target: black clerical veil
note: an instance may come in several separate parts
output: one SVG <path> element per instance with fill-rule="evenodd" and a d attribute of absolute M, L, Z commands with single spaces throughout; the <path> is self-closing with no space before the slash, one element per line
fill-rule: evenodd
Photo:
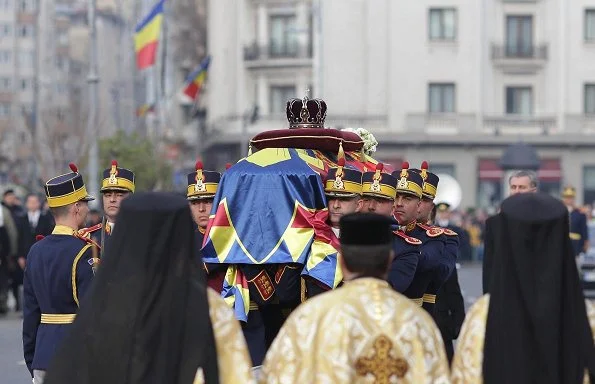
<path fill-rule="evenodd" d="M 585 303 L 569 238 L 569 222 L 567 209 L 560 201 L 546 194 L 523 194 L 510 197 L 503 202 L 501 214 L 497 217 L 499 229 L 494 245 L 493 271 L 490 289 L 490 299 L 485 338 L 483 370 L 484 384 L 510 384 L 553 383 L 575 384 L 582 383 L 585 368 L 593 369 L 593 339 L 586 312 Z"/>
<path fill-rule="evenodd" d="M 165 383 L 192 384 L 198 368 L 202 368 L 206 383 L 218 383 L 218 374 L 214 337 L 209 317 L 205 277 L 193 258 L 194 231 L 188 204 L 182 196 L 166 193 L 137 193 L 123 201 L 117 225 L 110 240 L 110 256 L 100 265 L 91 290 L 82 305 L 67 338 L 48 369 L 45 384 L 118 384 Z"/>

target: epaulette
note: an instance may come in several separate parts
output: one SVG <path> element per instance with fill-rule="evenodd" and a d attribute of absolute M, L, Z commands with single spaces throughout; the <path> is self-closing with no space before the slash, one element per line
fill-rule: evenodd
<path fill-rule="evenodd" d="M 102 223 L 99 223 L 95 225 L 90 227 L 84 228 L 78 230 L 78 235 L 84 237 L 90 237 L 92 232 L 94 232 L 101 229 L 102 227 Z"/>
<path fill-rule="evenodd" d="M 421 228 L 426 231 L 426 235 L 429 237 L 437 237 L 445 233 L 445 229 L 439 227 L 426 225 L 425 224 L 417 223 L 417 225 Z"/>
<path fill-rule="evenodd" d="M 416 238 L 409 236 L 402 231 L 398 230 L 392 232 L 394 233 L 394 234 L 402 238 L 408 243 L 414 245 L 421 245 L 422 243 L 422 241 Z"/>
<path fill-rule="evenodd" d="M 450 236 L 457 236 L 459 235 L 455 232 L 447 228 L 443 228 L 444 232 L 445 235 Z"/>
<path fill-rule="evenodd" d="M 99 251 L 101 248 L 101 246 L 91 239 L 91 233 L 96 231 L 102 228 L 102 224 L 100 223 L 91 227 L 79 229 L 78 231 L 74 233 L 74 236 L 80 239 L 89 244 L 90 244 L 94 245 Z"/>

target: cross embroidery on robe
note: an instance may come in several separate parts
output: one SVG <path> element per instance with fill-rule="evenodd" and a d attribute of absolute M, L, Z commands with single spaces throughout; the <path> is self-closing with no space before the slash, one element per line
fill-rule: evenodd
<path fill-rule="evenodd" d="M 371 373 L 374 377 L 377 384 L 388 384 L 391 377 L 396 376 L 400 378 L 404 377 L 407 372 L 409 367 L 407 361 L 402 358 L 392 358 L 390 354 L 393 344 L 391 340 L 383 334 L 375 339 L 373 346 L 375 351 L 373 355 L 369 357 L 361 357 L 356 360 L 355 364 L 355 368 L 358 375 L 363 376 Z"/>

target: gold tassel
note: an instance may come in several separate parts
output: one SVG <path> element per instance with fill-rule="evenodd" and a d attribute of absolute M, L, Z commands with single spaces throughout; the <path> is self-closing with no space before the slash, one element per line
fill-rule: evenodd
<path fill-rule="evenodd" d="M 249 143 L 248 156 L 251 156 L 252 154 L 252 145 L 250 144 Z"/>

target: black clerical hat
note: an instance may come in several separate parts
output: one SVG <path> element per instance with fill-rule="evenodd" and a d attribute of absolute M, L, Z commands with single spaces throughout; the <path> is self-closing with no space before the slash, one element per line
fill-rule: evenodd
<path fill-rule="evenodd" d="M 391 219 L 383 215 L 372 213 L 355 213 L 343 216 L 340 220 L 340 230 L 341 236 L 340 240 L 342 245 L 368 246 L 388 244 L 392 241 L 391 226 Z"/>

